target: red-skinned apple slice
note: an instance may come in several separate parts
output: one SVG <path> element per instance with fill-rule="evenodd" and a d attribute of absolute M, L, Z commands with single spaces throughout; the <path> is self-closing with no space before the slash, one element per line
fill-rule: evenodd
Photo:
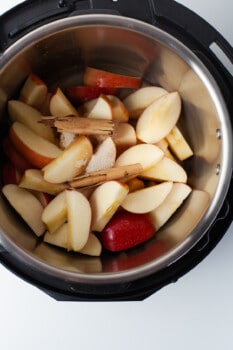
<path fill-rule="evenodd" d="M 44 139 L 32 131 L 27 127 L 21 123 L 17 122 L 14 122 L 10 129 L 9 135 L 11 141 L 15 147 L 29 163 L 38 168 L 42 168 L 43 167 L 57 157 L 62 151 L 54 144 Z"/>
<path fill-rule="evenodd" d="M 29 169 L 24 172 L 19 185 L 20 187 L 32 190 L 44 192 L 48 194 L 55 195 L 61 192 L 66 188 L 65 184 L 54 184 L 46 181 L 43 176 L 42 171 L 38 169 Z"/>
<path fill-rule="evenodd" d="M 41 204 L 37 198 L 31 193 L 25 189 L 19 187 L 13 184 L 8 184 L 10 185 L 5 185 L 2 189 L 3 193 L 11 205 L 27 224 L 38 237 L 42 235 L 45 231 L 45 226 L 41 219 L 43 208 Z"/>
<path fill-rule="evenodd" d="M 136 145 L 131 147 L 125 151 L 118 157 L 116 161 L 115 166 L 122 166 L 129 165 L 137 163 L 141 164 L 144 170 L 148 169 L 154 165 L 161 160 L 164 154 L 162 150 L 156 146 L 151 144 L 138 144 Z"/>
<path fill-rule="evenodd" d="M 187 181 L 187 174 L 183 167 L 173 160 L 167 157 L 163 157 L 159 162 L 149 169 L 145 171 L 143 171 L 140 175 L 142 178 L 151 180 L 168 181 L 179 182 L 186 183 Z"/>
<path fill-rule="evenodd" d="M 123 101 L 123 102 L 129 113 L 130 118 L 134 118 L 137 119 L 145 109 L 157 99 L 163 96 L 168 93 L 166 90 L 160 87 L 152 86 L 146 86 L 148 87 L 143 87 L 135 91 L 126 97 Z"/>
<path fill-rule="evenodd" d="M 92 194 L 89 199 L 92 211 L 92 230 L 95 231 L 101 232 L 105 226 L 117 210 L 127 195 L 128 191 L 128 187 L 126 184 L 116 181 L 108 181 L 96 188 Z"/>
<path fill-rule="evenodd" d="M 10 161 L 15 167 L 18 171 L 22 173 L 26 170 L 32 168 L 32 164 L 27 160 L 18 152 L 16 148 L 8 137 L 6 137 L 3 141 L 3 150 L 7 157 Z"/>
<path fill-rule="evenodd" d="M 84 85 L 90 86 L 103 87 L 127 88 L 131 88 L 138 89 L 141 85 L 141 78 L 139 77 L 128 76 L 109 72 L 107 71 L 94 68 L 90 67 L 87 67 L 84 73 L 83 82 L 84 80 Z"/>
<path fill-rule="evenodd" d="M 68 115 L 74 115 L 79 116 L 78 112 L 75 108 L 67 98 L 59 87 L 52 93 L 50 100 L 50 102 L 49 106 L 50 112 L 53 116 L 62 117 Z"/>
<path fill-rule="evenodd" d="M 116 157 L 116 147 L 111 137 L 107 137 L 101 144 L 97 146 L 97 148 L 91 158 L 85 170 L 86 174 L 87 173 L 93 172 L 113 167 L 115 163 Z"/>
<path fill-rule="evenodd" d="M 123 211 L 119 211 L 121 212 L 116 213 L 100 234 L 100 238 L 104 248 L 110 251 L 122 251 L 133 247 L 137 245 L 150 239 L 155 233 L 154 227 L 150 220 L 149 216 L 145 214 L 136 214 L 130 213 Z"/>
<path fill-rule="evenodd" d="M 95 99 L 85 102 L 81 107 L 81 108 L 84 113 L 85 117 L 90 118 L 99 119 L 103 119 L 112 120 L 113 118 L 113 110 L 110 102 L 108 98 L 104 95 L 100 95 L 97 99 Z"/>
<path fill-rule="evenodd" d="M 171 190 L 173 183 L 171 182 L 165 182 L 163 183 L 148 187 L 132 192 L 127 195 L 125 199 L 121 205 L 123 208 L 129 212 L 141 214 L 150 212 L 160 205 L 165 199 Z"/>
<path fill-rule="evenodd" d="M 55 140 L 54 133 L 51 127 L 43 125 L 41 122 L 41 118 L 42 116 L 40 112 L 36 109 L 30 106 L 23 102 L 16 100 L 11 100 L 9 101 L 8 102 L 8 112 L 10 117 L 12 121 L 17 121 L 23 124 L 38 135 L 44 138 L 53 143 L 54 143 Z"/>
<path fill-rule="evenodd" d="M 3 184 L 5 185 L 10 184 L 14 184 L 18 185 L 20 181 L 21 177 L 21 175 L 20 173 L 12 163 L 8 162 L 7 162 L 3 164 L 2 171 L 2 176 Z"/>
<path fill-rule="evenodd" d="M 27 104 L 32 106 L 36 108 L 40 108 L 46 98 L 48 90 L 47 86 L 46 85 L 36 74 L 32 73 L 28 76 L 28 77 L 20 91 L 20 94 L 19 99 Z"/>
<path fill-rule="evenodd" d="M 112 107 L 113 119 L 115 121 L 124 122 L 128 122 L 129 118 L 129 114 L 123 103 L 118 97 L 111 95 L 107 95 L 107 98 L 110 102 Z"/>
<path fill-rule="evenodd" d="M 69 230 L 69 226 L 68 223 L 64 223 L 58 230 L 52 234 L 47 231 L 44 236 L 44 242 L 63 248 L 68 249 Z M 78 252 L 85 255 L 94 256 L 101 256 L 102 246 L 98 238 L 92 233 L 90 233 L 88 239 L 88 240 L 84 247 L 80 250 Z"/>
<path fill-rule="evenodd" d="M 87 198 L 81 193 L 77 191 L 73 190 L 66 190 L 67 213 L 68 225 L 68 232 L 69 230 L 68 239 L 68 249 L 76 251 L 80 251 L 86 244 L 89 238 L 90 232 L 91 220 L 92 214 L 90 204 Z"/>
<path fill-rule="evenodd" d="M 47 229 L 50 233 L 54 233 L 60 227 L 64 224 L 67 218 L 67 211 L 66 192 L 64 191 L 59 194 L 47 205 L 43 211 L 41 218 L 44 223 L 45 224 Z"/>
<path fill-rule="evenodd" d="M 182 183 L 174 183 L 172 188 L 170 192 L 162 203 L 150 213 L 150 217 L 157 232 L 169 219 L 181 205 L 191 192 L 191 188 L 187 185 Z"/>
<path fill-rule="evenodd" d="M 181 109 L 181 100 L 179 94 L 176 92 L 166 94 L 158 99 L 146 108 L 139 118 L 137 122 L 136 128 L 136 132 L 138 139 L 144 142 L 149 143 L 156 143 L 168 135 L 177 122 L 180 115 Z"/>
<path fill-rule="evenodd" d="M 114 88 L 107 88 L 103 87 L 103 88 L 99 87 L 85 86 L 73 86 L 66 88 L 65 93 L 69 100 L 76 106 L 81 104 L 87 101 L 92 100 L 98 98 L 101 94 L 110 95 L 115 95 L 118 93 L 118 89 Z"/>
<path fill-rule="evenodd" d="M 52 161 L 42 169 L 44 175 L 44 179 L 49 182 L 54 183 L 61 183 L 72 180 L 76 176 L 83 172 L 92 156 L 93 152 L 92 144 L 89 139 L 85 136 L 77 136 L 75 140 L 64 150 L 60 154 L 57 158 Z"/>

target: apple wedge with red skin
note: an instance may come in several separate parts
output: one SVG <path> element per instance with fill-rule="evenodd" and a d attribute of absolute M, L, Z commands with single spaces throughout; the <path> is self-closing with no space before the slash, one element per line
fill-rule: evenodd
<path fill-rule="evenodd" d="M 103 70 L 90 67 L 87 67 L 85 70 L 83 79 L 84 85 L 97 87 L 124 88 L 129 88 L 138 89 L 141 85 L 141 78 L 139 77 L 128 76 L 115 73 L 113 73 Z"/>
<path fill-rule="evenodd" d="M 117 88 L 105 87 L 83 86 L 72 86 L 66 88 L 65 93 L 68 98 L 71 102 L 73 105 L 77 106 L 87 101 L 97 98 L 102 94 L 109 95 L 117 95 L 118 91 L 118 89 Z"/>
<path fill-rule="evenodd" d="M 72 104 L 60 88 L 56 88 L 51 95 L 49 105 L 49 109 L 51 114 L 56 117 L 61 117 L 69 115 L 72 115 L 79 116 L 79 114 L 75 107 Z"/>
<path fill-rule="evenodd" d="M 36 168 L 41 168 L 49 163 L 59 155 L 62 151 L 54 144 L 44 139 L 32 131 L 27 127 L 21 123 L 17 122 L 14 122 L 11 127 L 9 133 L 10 139 L 14 146 L 25 159 Z"/>
<path fill-rule="evenodd" d="M 39 238 L 45 231 L 45 226 L 41 219 L 41 217 L 43 210 L 43 206 L 35 196 L 27 190 L 19 187 L 19 186 L 12 184 L 8 184 L 10 185 L 5 185 L 2 189 L 3 194 L 7 199 L 11 205 L 22 218 Z"/>
<path fill-rule="evenodd" d="M 100 239 L 103 246 L 106 250 L 117 252 L 129 249 L 148 240 L 154 236 L 155 230 L 153 225 L 148 214 L 138 214 L 130 213 L 126 211 L 119 211 L 114 215 L 108 223 L 100 234 Z"/>
<path fill-rule="evenodd" d="M 24 171 L 33 167 L 33 165 L 19 153 L 16 147 L 14 146 L 9 137 L 7 137 L 3 139 L 3 148 L 4 152 L 8 159 L 14 166 L 19 172 L 24 173 Z"/>

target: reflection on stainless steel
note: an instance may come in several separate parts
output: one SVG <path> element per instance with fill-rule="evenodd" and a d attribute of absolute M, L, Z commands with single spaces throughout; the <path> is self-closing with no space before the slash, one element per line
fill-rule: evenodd
<path fill-rule="evenodd" d="M 7 250 L 32 266 L 41 273 L 45 273 L 71 281 L 101 283 L 133 280 L 159 270 L 175 261 L 203 236 L 216 216 L 222 204 L 230 182 L 232 167 L 232 138 L 229 118 L 222 97 L 214 80 L 206 69 L 193 53 L 168 34 L 154 27 L 138 21 L 110 15 L 83 15 L 54 22 L 38 29 L 22 38 L 4 53 L 0 61 L 0 109 L 2 121 L 5 115 L 6 100 L 13 96 L 17 96 L 17 92 L 29 70 L 33 71 L 46 81 L 50 90 L 58 85 L 62 87 L 81 82 L 83 69 L 86 64 L 116 72 L 144 76 L 144 84 L 158 84 L 171 91 L 178 90 L 182 96 L 183 108 L 180 126 L 184 131 L 195 153 L 193 158 L 185 162 L 191 186 L 197 190 L 204 190 L 204 200 L 198 197 L 198 191 L 193 192 L 186 204 L 177 214 L 175 223 L 169 222 L 157 236 L 166 243 L 162 248 L 158 249 L 156 237 L 149 242 L 128 252 L 111 256 L 105 254 L 99 259 L 93 259 L 75 254 L 69 254 L 64 250 L 54 248 L 42 243 L 38 245 L 36 239 L 22 223 L 18 224 L 18 218 L 14 217 L 4 201 L 0 202 L 1 243 Z M 216 167 L 220 163 L 220 174 L 216 176 Z M 220 130 L 222 138 L 216 137 L 216 130 Z M 200 200 L 203 206 L 201 211 L 198 204 Z M 189 223 L 189 211 L 193 219 Z"/>

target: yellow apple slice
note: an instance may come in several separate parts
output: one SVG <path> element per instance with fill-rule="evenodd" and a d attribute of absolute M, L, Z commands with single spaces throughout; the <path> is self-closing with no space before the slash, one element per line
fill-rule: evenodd
<path fill-rule="evenodd" d="M 135 91 L 126 97 L 123 101 L 123 102 L 129 113 L 130 118 L 138 118 L 145 109 L 157 99 L 163 96 L 168 93 L 166 90 L 160 87 L 152 86 L 146 86 L 148 87 L 143 87 Z"/>
<path fill-rule="evenodd" d="M 42 169 L 44 175 L 44 179 L 49 182 L 54 183 L 61 183 L 72 180 L 76 176 L 83 172 L 92 156 L 93 152 L 92 145 L 88 138 L 85 136 L 78 136 L 70 145 L 70 146 L 63 150 L 61 154 Z"/>
<path fill-rule="evenodd" d="M 97 171 L 113 167 L 115 163 L 116 157 L 116 147 L 111 137 L 107 137 L 97 148 L 95 152 L 92 156 L 86 168 L 85 172 L 88 173 Z"/>
<path fill-rule="evenodd" d="M 117 97 L 113 95 L 107 95 L 107 98 L 110 102 L 112 107 L 113 119 L 113 120 L 121 122 L 128 122 L 129 117 L 129 113 L 128 111 L 121 100 Z"/>
<path fill-rule="evenodd" d="M 11 205 L 27 224 L 38 237 L 42 235 L 45 231 L 45 226 L 41 219 L 41 216 L 43 211 L 43 207 L 39 200 L 31 193 L 27 190 L 19 187 L 19 186 L 12 184 L 8 184 L 10 185 L 5 185 L 2 189 L 3 193 Z"/>
<path fill-rule="evenodd" d="M 115 165 L 116 167 L 120 166 L 131 165 L 131 164 L 140 163 L 143 168 L 143 170 L 146 170 L 153 166 L 163 158 L 164 154 L 162 150 L 158 147 L 154 145 L 150 144 L 138 144 L 136 145 L 131 147 L 122 153 L 117 159 Z"/>
<path fill-rule="evenodd" d="M 78 112 L 70 102 L 59 87 L 53 93 L 50 99 L 49 107 L 50 111 L 50 113 L 54 116 L 61 117 L 69 115 L 72 115 L 79 116 Z"/>
<path fill-rule="evenodd" d="M 68 239 L 68 249 L 76 251 L 80 250 L 84 247 L 88 240 L 90 232 L 91 220 L 92 215 L 91 208 L 90 204 L 87 198 L 81 193 L 77 191 L 73 190 L 66 190 L 67 213 L 68 225 L 68 232 L 69 230 Z"/>
<path fill-rule="evenodd" d="M 136 128 L 136 132 L 138 139 L 144 142 L 149 143 L 156 143 L 165 137 L 170 132 L 177 122 L 180 115 L 181 109 L 181 99 L 177 91 L 172 93 L 168 93 L 158 99 L 146 108 L 139 118 L 137 122 Z"/>
<path fill-rule="evenodd" d="M 169 149 L 169 145 L 167 140 L 165 139 L 167 138 L 165 138 L 161 139 L 158 143 L 157 141 L 156 145 L 157 146 L 163 151 L 165 156 L 173 160 L 175 160 L 174 156 L 172 154 Z"/>
<path fill-rule="evenodd" d="M 43 138 L 32 131 L 26 126 L 19 122 L 14 122 L 10 129 L 9 134 L 11 141 L 15 147 L 28 162 L 38 168 L 42 168 L 43 167 L 54 159 L 63 151 L 54 144 Z"/>
<path fill-rule="evenodd" d="M 82 105 L 82 109 L 84 112 L 85 117 L 90 118 L 99 119 L 103 119 L 112 120 L 113 118 L 113 110 L 110 102 L 108 98 L 104 95 L 101 95 L 97 98 L 86 102 Z"/>
<path fill-rule="evenodd" d="M 64 223 L 58 230 L 52 234 L 48 231 L 45 234 L 43 240 L 47 243 L 63 248 L 68 249 L 69 227 L 68 223 Z M 102 246 L 98 238 L 92 233 L 90 233 L 89 236 L 88 240 L 84 247 L 82 249 L 78 251 L 79 253 L 91 256 L 101 256 Z"/>
<path fill-rule="evenodd" d="M 180 130 L 176 125 L 166 137 L 166 139 L 171 149 L 178 159 L 182 161 L 192 156 L 193 154 L 193 152 L 191 148 L 183 135 Z"/>
<path fill-rule="evenodd" d="M 130 212 L 135 213 L 141 214 L 150 212 L 160 205 L 165 199 L 171 190 L 173 183 L 171 182 L 166 182 L 148 187 L 132 192 L 127 195 L 125 199 L 121 205 L 124 209 Z"/>
<path fill-rule="evenodd" d="M 24 173 L 18 186 L 23 188 L 37 191 L 41 191 L 52 195 L 55 195 L 61 192 L 66 188 L 65 184 L 54 184 L 49 182 L 44 179 L 42 171 L 38 169 L 29 169 L 24 172 Z"/>
<path fill-rule="evenodd" d="M 187 174 L 183 167 L 180 165 L 175 161 L 167 157 L 163 157 L 158 163 L 149 169 L 141 173 L 140 176 L 141 177 L 145 179 L 163 181 L 169 181 L 186 183 L 187 181 Z"/>
<path fill-rule="evenodd" d="M 54 133 L 51 127 L 43 125 L 41 121 L 42 114 L 36 109 L 30 106 L 25 103 L 18 100 L 11 100 L 9 101 L 8 102 L 8 112 L 10 117 L 12 121 L 17 121 L 23 124 L 38 135 L 44 138 L 53 143 L 54 143 L 55 140 Z"/>
<path fill-rule="evenodd" d="M 20 91 L 19 99 L 27 104 L 32 106 L 39 109 L 45 100 L 48 92 L 48 89 L 45 83 L 36 75 L 32 73 L 28 76 L 28 77 Z"/>
<path fill-rule="evenodd" d="M 92 230 L 95 231 L 101 232 L 121 204 L 124 200 L 128 193 L 128 187 L 126 184 L 116 181 L 108 181 L 96 188 L 92 194 L 89 199 L 92 211 Z"/>
<path fill-rule="evenodd" d="M 54 233 L 58 228 L 64 224 L 67 218 L 67 211 L 66 192 L 64 191 L 59 194 L 47 205 L 43 211 L 42 216 L 41 215 L 42 220 L 46 226 L 47 229 L 50 233 Z"/>
<path fill-rule="evenodd" d="M 150 213 L 150 216 L 157 232 L 163 225 L 164 225 L 175 212 L 181 205 L 191 192 L 192 191 L 191 187 L 185 184 L 181 183 L 174 183 L 172 188 L 170 192 L 162 203 Z"/>
<path fill-rule="evenodd" d="M 136 145 L 137 141 L 136 134 L 134 127 L 131 124 L 122 122 L 120 123 L 116 123 L 114 129 L 114 131 L 112 137 L 116 145 L 118 155 L 130 147 Z"/>

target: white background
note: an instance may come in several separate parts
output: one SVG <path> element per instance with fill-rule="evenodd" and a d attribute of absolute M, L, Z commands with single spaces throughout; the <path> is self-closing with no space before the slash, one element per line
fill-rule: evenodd
<path fill-rule="evenodd" d="M 0 350 L 32 350 L 46 349 L 55 350 L 78 348 L 84 350 L 99 349 L 104 350 L 129 349 L 187 350 L 207 349 L 216 350 L 228 350 L 233 349 L 233 224 L 227 233 L 211 254 L 200 264 L 176 283 L 164 288 L 143 302 L 93 303 L 80 302 L 76 303 L 57 302 L 0 266 Z M 192 0 L 178 1 L 192 9 L 203 17 L 223 34 L 228 41 L 233 45 L 232 15 L 233 11 L 233 2 L 229 0 L 214 1 Z M 0 14 L 20 2 L 16 0 L 0 0 Z"/>

